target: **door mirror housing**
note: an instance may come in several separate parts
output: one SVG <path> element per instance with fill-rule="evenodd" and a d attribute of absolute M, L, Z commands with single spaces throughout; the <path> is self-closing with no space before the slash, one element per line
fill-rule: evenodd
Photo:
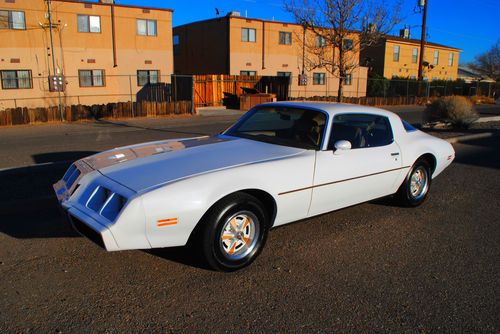
<path fill-rule="evenodd" d="M 352 148 L 352 144 L 349 141 L 345 140 L 339 140 L 334 143 L 335 152 L 341 153 L 342 151 L 346 151 L 351 149 Z"/>

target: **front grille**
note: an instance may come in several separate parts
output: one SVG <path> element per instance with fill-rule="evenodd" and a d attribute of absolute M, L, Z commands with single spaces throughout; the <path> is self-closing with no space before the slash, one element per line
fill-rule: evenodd
<path fill-rule="evenodd" d="M 67 189 L 70 189 L 81 174 L 81 171 L 77 168 L 75 164 L 72 164 L 67 171 L 63 177 L 63 182 L 64 180 Z"/>
<path fill-rule="evenodd" d="M 68 215 L 76 231 L 78 232 L 92 241 L 99 246 L 105 249 L 104 241 L 103 240 L 101 234 L 97 232 L 76 217 L 72 215 Z"/>

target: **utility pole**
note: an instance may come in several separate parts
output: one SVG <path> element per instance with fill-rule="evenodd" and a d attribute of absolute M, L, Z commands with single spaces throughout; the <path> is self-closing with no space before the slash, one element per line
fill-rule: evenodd
<path fill-rule="evenodd" d="M 421 6 L 423 1 L 423 8 L 422 27 L 421 34 L 420 53 L 419 57 L 418 74 L 418 81 L 421 82 L 423 78 L 423 69 L 424 51 L 425 47 L 426 31 L 426 24 L 427 12 L 428 0 L 418 0 L 419 2 L 419 6 Z"/>
<path fill-rule="evenodd" d="M 54 50 L 53 36 L 52 27 L 52 21 L 51 4 L 51 0 L 47 0 L 48 8 L 49 33 L 50 37 L 51 53 L 53 69 L 53 75 L 56 75 L 56 66 Z M 61 93 L 59 89 L 58 90 L 58 108 L 61 119 L 61 121 L 65 121 L 64 120 L 62 109 L 62 106 Z"/>

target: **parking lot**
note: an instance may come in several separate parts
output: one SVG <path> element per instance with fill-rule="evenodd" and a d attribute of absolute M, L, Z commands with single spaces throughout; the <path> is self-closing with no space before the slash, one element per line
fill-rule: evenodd
<path fill-rule="evenodd" d="M 226 116 L 70 124 L 0 129 L 0 332 L 243 332 L 345 332 L 498 332 L 500 325 L 500 260 L 500 137 L 455 144 L 456 162 L 433 182 L 429 200 L 420 207 L 411 209 L 394 206 L 387 200 L 378 200 L 275 229 L 270 234 L 265 250 L 252 266 L 231 275 L 204 270 L 185 248 L 108 253 L 78 235 L 60 218 L 51 187 L 71 161 L 104 149 L 150 140 L 219 133 L 235 120 L 237 116 Z"/>

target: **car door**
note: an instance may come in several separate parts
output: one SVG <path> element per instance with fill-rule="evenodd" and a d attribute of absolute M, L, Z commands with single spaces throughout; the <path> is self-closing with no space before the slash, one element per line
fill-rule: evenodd
<path fill-rule="evenodd" d="M 400 148 L 394 140 L 390 122 L 387 117 L 373 114 L 349 114 L 337 114 L 332 121 L 329 141 L 327 150 L 317 151 L 312 197 L 309 215 L 316 215 L 392 194 L 397 179 L 402 171 Z M 351 149 L 335 149 L 335 143 L 341 140 L 349 141 Z"/>

